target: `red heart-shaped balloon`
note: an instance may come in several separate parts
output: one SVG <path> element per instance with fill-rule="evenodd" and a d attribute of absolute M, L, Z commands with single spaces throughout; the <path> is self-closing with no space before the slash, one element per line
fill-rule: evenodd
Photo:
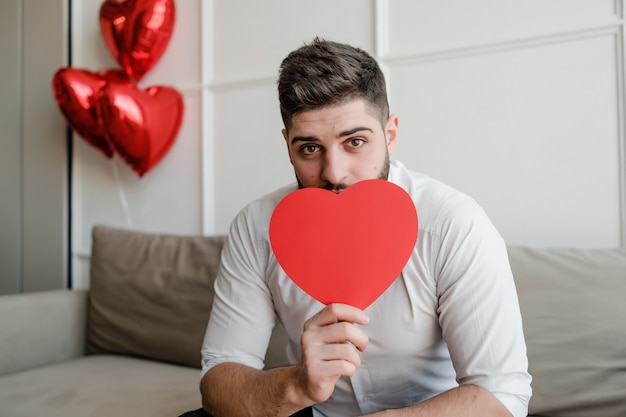
<path fill-rule="evenodd" d="M 145 74 L 154 67 L 165 51 L 171 38 L 175 21 L 175 7 L 174 0 L 105 0 L 101 6 L 99 16 L 100 29 L 105 43 L 112 55 L 122 67 L 128 76 L 138 81 L 142 79 Z"/>
<path fill-rule="evenodd" d="M 304 188 L 289 194 L 279 202 L 272 215 L 269 228 L 271 246 L 279 263 L 287 275 L 303 290 L 323 304 L 342 303 L 365 309 L 385 291 L 402 271 L 412 252 L 417 239 L 418 221 L 415 205 L 410 197 L 401 187 L 384 180 L 366 180 L 354 184 L 338 194 L 319 188 Z"/>
<path fill-rule="evenodd" d="M 105 130 L 101 123 L 97 110 L 97 94 L 108 83 L 130 84 L 130 80 L 121 71 L 113 70 L 106 70 L 95 73 L 86 70 L 71 68 L 61 68 L 53 76 L 52 84 L 56 102 L 69 125 L 74 130 L 86 141 L 104 154 L 108 158 L 112 157 L 114 152 L 106 138 Z"/>
<path fill-rule="evenodd" d="M 106 130 L 107 139 L 114 149 L 132 168 L 141 177 L 156 165 L 165 155 L 173 144 L 175 140 L 182 121 L 184 106 L 181 94 L 172 87 L 154 86 L 142 91 L 134 85 L 107 84 L 100 92 L 98 103 L 98 113 Z"/>

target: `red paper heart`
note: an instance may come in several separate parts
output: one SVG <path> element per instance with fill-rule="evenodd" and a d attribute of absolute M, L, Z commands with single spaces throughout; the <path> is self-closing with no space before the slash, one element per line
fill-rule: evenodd
<path fill-rule="evenodd" d="M 105 130 L 100 121 L 97 111 L 97 94 L 108 83 L 116 83 L 129 84 L 130 80 L 121 71 L 113 70 L 106 70 L 95 73 L 85 70 L 70 68 L 60 68 L 53 77 L 52 83 L 56 102 L 69 125 L 74 130 L 87 142 L 103 153 L 108 158 L 112 157 L 114 152 L 106 138 Z"/>
<path fill-rule="evenodd" d="M 133 85 L 108 84 L 101 90 L 98 102 L 98 113 L 106 130 L 108 141 L 119 155 L 129 164 L 138 175 L 142 176 L 156 165 L 166 154 L 174 142 L 181 124 L 184 107 L 182 97 L 178 91 L 171 87 L 155 86 L 142 91 Z"/>
<path fill-rule="evenodd" d="M 287 275 L 303 290 L 323 304 L 342 303 L 365 309 L 386 290 L 402 271 L 411 254 L 417 240 L 418 220 L 414 204 L 410 197 L 401 187 L 384 180 L 365 180 L 352 185 L 339 194 L 318 188 L 304 188 L 287 195 L 276 207 L 271 217 L 269 229 L 271 246 L 279 263 Z"/>
<path fill-rule="evenodd" d="M 100 8 L 99 21 L 102 35 L 106 45 L 113 56 L 122 67 L 128 76 L 138 81 L 150 70 L 154 67 L 165 51 L 171 38 L 175 21 L 175 7 L 174 0 L 105 0 Z"/>

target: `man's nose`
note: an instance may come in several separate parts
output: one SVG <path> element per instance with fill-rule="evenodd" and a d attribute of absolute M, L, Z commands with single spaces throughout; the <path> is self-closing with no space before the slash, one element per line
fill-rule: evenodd
<path fill-rule="evenodd" d="M 348 169 L 347 159 L 338 151 L 334 150 L 327 150 L 324 157 L 324 164 L 322 168 L 322 174 L 321 172 L 322 179 L 334 185 L 338 185 L 347 183 Z"/>

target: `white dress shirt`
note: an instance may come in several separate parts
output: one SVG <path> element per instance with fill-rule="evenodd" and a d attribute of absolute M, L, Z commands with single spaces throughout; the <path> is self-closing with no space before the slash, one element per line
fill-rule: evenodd
<path fill-rule="evenodd" d="M 504 242 L 481 208 L 466 195 L 424 175 L 408 170 L 399 162 L 391 160 L 389 180 L 403 188 L 415 203 L 419 221 L 418 239 L 411 256 L 402 273 L 380 297 L 366 309 L 371 321 L 363 327 L 370 339 L 367 348 L 361 355 L 362 364 L 352 378 L 340 378 L 331 397 L 325 402 L 314 406 L 314 416 L 354 416 L 415 404 L 461 384 L 476 384 L 493 393 L 515 417 L 526 417 L 531 391 L 526 350 L 517 296 Z M 295 183 L 252 202 L 238 214 L 231 226 L 215 285 L 216 295 L 202 350 L 202 374 L 221 362 L 235 362 L 261 369 L 272 329 L 277 319 L 283 323 L 290 340 L 287 352 L 290 362 L 296 364 L 300 356 L 300 338 L 305 321 L 324 306 L 297 287 L 281 268 L 271 250 L 268 228 L 273 209 L 282 198 L 296 189 Z M 359 248 L 345 248 L 346 257 Z M 311 262 L 324 262 L 311 256 Z M 316 216 L 313 211 L 302 216 Z"/>

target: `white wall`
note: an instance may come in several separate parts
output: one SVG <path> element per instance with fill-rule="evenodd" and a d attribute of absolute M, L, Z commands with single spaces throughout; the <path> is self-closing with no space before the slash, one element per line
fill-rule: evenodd
<path fill-rule="evenodd" d="M 108 161 L 83 141 L 77 140 L 74 164 L 74 269 L 77 286 L 86 286 L 91 226 L 101 223 L 155 232 L 187 234 L 226 232 L 230 220 L 246 202 L 294 179 L 282 138 L 275 83 L 278 64 L 287 53 L 316 35 L 357 45 L 377 56 L 388 75 L 392 111 L 400 115 L 401 139 L 397 156 L 409 166 L 446 181 L 478 199 L 509 243 L 537 246 L 617 246 L 626 244 L 626 186 L 624 133 L 623 2 L 600 0 L 528 0 L 520 3 L 495 0 L 452 1 L 400 0 L 325 0 L 314 2 L 235 0 L 179 0 L 177 23 L 171 44 L 157 67 L 142 81 L 141 86 L 163 84 L 177 87 L 185 97 L 185 120 L 176 144 L 160 164 L 140 180 L 119 160 Z M 96 24 L 100 0 L 74 0 L 75 65 L 95 69 L 115 66 L 102 41 Z"/>

